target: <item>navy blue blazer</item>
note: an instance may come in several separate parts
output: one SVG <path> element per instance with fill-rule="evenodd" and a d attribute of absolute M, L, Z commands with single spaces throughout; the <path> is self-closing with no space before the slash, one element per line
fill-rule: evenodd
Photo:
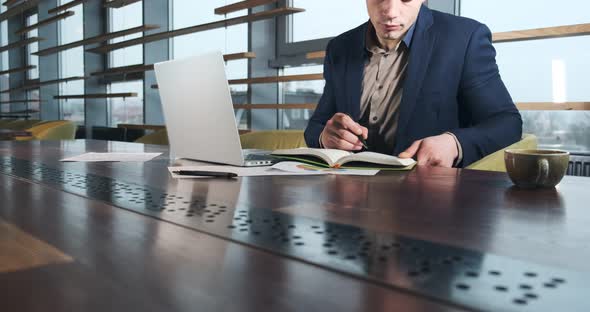
<path fill-rule="evenodd" d="M 411 44 L 399 113 L 398 129 L 395 137 L 394 156 L 408 148 L 416 140 L 449 132 L 456 136 L 463 150 L 463 161 L 459 166 L 466 166 L 521 139 L 522 123 L 521 117 L 501 79 L 495 59 L 496 53 L 491 42 L 491 32 L 486 26 L 476 21 L 431 10 L 422 5 L 416 22 Z M 328 42 L 324 64 L 325 89 L 319 103 L 305 131 L 305 140 L 309 147 L 319 147 L 319 136 L 328 120 L 337 112 L 346 113 L 358 122 L 360 118 L 360 101 L 364 68 L 369 55 L 365 48 L 365 38 L 368 22 L 337 37 Z"/>

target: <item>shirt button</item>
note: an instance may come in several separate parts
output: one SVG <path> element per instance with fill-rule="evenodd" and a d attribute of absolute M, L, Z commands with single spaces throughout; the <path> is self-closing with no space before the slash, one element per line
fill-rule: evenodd
<path fill-rule="evenodd" d="M 373 119 L 373 121 L 377 121 L 378 117 L 376 116 L 374 116 Z"/>
<path fill-rule="evenodd" d="M 378 88 L 379 90 L 383 89 L 383 86 L 381 84 Z"/>

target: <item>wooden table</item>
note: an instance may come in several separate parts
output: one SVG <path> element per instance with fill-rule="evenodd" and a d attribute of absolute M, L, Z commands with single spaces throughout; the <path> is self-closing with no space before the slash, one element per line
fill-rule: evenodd
<path fill-rule="evenodd" d="M 0 289 L 2 311 L 471 311 L 475 308 L 429 297 L 403 288 L 394 287 L 295 258 L 187 227 L 179 223 L 123 209 L 107 202 L 77 195 L 74 189 L 68 191 L 5 173 L 0 175 Z M 167 152 L 166 148 L 130 143 L 83 140 L 72 141 L 0 142 L 0 158 L 27 160 L 62 170 L 86 173 L 165 190 L 169 193 L 188 192 L 212 201 L 222 200 L 231 213 L 235 207 L 251 207 L 283 215 L 349 225 L 369 231 L 390 233 L 446 246 L 455 246 L 487 255 L 493 254 L 512 259 L 587 274 L 590 270 L 590 179 L 567 176 L 556 190 L 525 191 L 513 188 L 506 174 L 452 169 L 420 167 L 409 173 L 383 173 L 373 177 L 330 176 L 312 177 L 251 177 L 230 181 L 218 179 L 174 181 L 168 175 L 166 154 L 148 163 L 60 163 L 58 159 L 86 152 Z"/>
<path fill-rule="evenodd" d="M 18 130 L 4 129 L 0 129 L 0 140 L 12 140 L 16 137 L 29 137 L 33 135 L 30 131 Z"/>

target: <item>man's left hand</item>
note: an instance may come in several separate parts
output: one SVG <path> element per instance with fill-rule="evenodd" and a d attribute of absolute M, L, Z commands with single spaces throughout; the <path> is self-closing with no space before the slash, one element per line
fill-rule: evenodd
<path fill-rule="evenodd" d="M 424 165 L 446 167 L 452 167 L 456 158 L 458 157 L 458 151 L 457 144 L 453 136 L 447 133 L 436 136 L 428 137 L 414 142 L 410 147 L 403 152 L 399 154 L 399 158 L 411 158 L 416 155 L 418 165 Z"/>

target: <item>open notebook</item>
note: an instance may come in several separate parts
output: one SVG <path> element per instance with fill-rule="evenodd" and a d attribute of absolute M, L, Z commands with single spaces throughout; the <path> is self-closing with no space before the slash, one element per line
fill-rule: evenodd
<path fill-rule="evenodd" d="M 413 168 L 416 162 L 412 159 L 402 159 L 394 156 L 372 152 L 367 152 L 353 153 L 347 151 L 332 149 L 296 148 L 298 149 L 285 149 L 272 151 L 271 155 L 282 158 L 305 162 L 324 167 L 341 168 L 368 168 L 398 170 L 409 170 Z"/>

